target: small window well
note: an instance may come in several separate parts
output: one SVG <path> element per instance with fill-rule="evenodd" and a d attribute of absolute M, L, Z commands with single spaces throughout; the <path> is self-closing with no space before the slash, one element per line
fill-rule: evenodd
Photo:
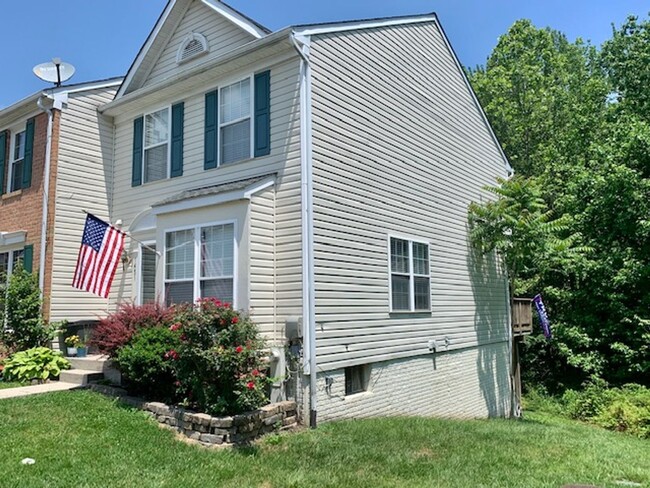
<path fill-rule="evenodd" d="M 176 60 L 179 65 L 204 54 L 208 53 L 208 46 L 206 38 L 202 35 L 198 33 L 192 33 L 186 37 L 179 48 Z"/>
<path fill-rule="evenodd" d="M 367 391 L 369 382 L 370 372 L 370 365 L 364 365 L 354 366 L 345 368 L 345 392 L 346 396 Z"/>

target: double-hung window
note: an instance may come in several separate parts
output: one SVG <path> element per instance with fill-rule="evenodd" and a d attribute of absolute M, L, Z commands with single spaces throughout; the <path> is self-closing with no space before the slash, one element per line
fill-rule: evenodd
<path fill-rule="evenodd" d="M 144 140 L 143 179 L 144 183 L 156 181 L 164 179 L 168 177 L 169 170 L 170 148 L 170 108 L 168 107 L 152 113 L 146 114 L 144 118 Z"/>
<path fill-rule="evenodd" d="M 16 191 L 22 189 L 23 177 L 23 171 L 25 155 L 26 139 L 26 131 L 22 131 L 14 134 L 11 154 L 11 158 L 9 167 L 8 190 L 10 192 Z"/>
<path fill-rule="evenodd" d="M 24 249 L 21 249 L 12 251 L 0 253 L 0 286 L 4 285 L 15 268 L 19 261 L 24 260 Z"/>
<path fill-rule="evenodd" d="M 251 106 L 252 102 L 251 89 L 251 78 L 246 78 L 242 80 L 224 87 L 220 89 L 219 126 L 220 141 L 219 148 L 221 164 L 226 164 L 250 158 L 252 151 L 252 127 Z"/>
<path fill-rule="evenodd" d="M 235 246 L 235 223 L 224 223 L 174 231 L 166 233 L 165 252 L 165 295 L 167 304 L 193 302 L 199 298 L 213 297 L 228 302 L 234 302 L 234 279 L 236 271 Z"/>
<path fill-rule="evenodd" d="M 390 295 L 391 311 L 398 312 L 407 312 L 430 311 L 431 307 L 429 252 L 429 247 L 428 243 L 393 237 L 390 237 Z"/>
<path fill-rule="evenodd" d="M 138 304 L 144 304 L 156 302 L 156 294 L 155 285 L 157 262 L 157 255 L 155 242 L 150 242 L 140 246 L 139 279 L 139 287 Z"/>

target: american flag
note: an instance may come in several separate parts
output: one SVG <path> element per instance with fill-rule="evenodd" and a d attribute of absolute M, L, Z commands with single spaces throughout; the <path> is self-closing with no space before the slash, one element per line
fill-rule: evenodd
<path fill-rule="evenodd" d="M 82 290 L 88 291 L 104 298 L 108 297 L 115 272 L 121 256 L 124 245 L 124 233 L 93 215 L 88 214 L 86 221 L 72 286 Z"/>

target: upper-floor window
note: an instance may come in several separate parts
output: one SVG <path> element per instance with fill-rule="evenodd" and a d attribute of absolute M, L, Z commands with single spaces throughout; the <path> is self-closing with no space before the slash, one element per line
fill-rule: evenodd
<path fill-rule="evenodd" d="M 210 169 L 251 158 L 269 155 L 271 148 L 270 130 L 271 124 L 270 71 L 264 71 L 224 85 L 206 94 L 205 99 L 204 169 Z"/>
<path fill-rule="evenodd" d="M 144 147 L 143 170 L 144 183 L 156 181 L 167 178 L 169 170 L 169 159 L 170 117 L 170 108 L 168 107 L 146 115 L 144 121 Z"/>
<path fill-rule="evenodd" d="M 252 129 L 251 106 L 251 81 L 249 77 L 245 79 L 224 87 L 220 91 L 220 156 L 221 164 L 226 164 L 250 158 L 252 151 L 251 137 Z"/>
<path fill-rule="evenodd" d="M 405 239 L 390 237 L 390 257 L 389 261 L 390 271 L 390 293 L 391 311 L 405 312 L 430 311 L 431 303 L 429 255 L 429 247 L 428 243 Z"/>
<path fill-rule="evenodd" d="M 12 139 L 12 144 L 11 155 L 8 174 L 8 193 L 22 189 L 23 177 L 23 171 L 25 155 L 26 139 L 26 132 L 25 130 L 15 133 Z"/>

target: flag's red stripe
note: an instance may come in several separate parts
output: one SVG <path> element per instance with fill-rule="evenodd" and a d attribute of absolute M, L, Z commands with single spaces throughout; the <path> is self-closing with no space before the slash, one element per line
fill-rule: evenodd
<path fill-rule="evenodd" d="M 113 234 L 110 230 L 110 228 L 107 228 L 97 258 L 97 270 L 95 274 L 93 283 L 90 291 L 93 293 L 101 296 L 100 291 L 104 277 L 104 271 L 109 254 L 108 250 L 112 246 Z"/>

